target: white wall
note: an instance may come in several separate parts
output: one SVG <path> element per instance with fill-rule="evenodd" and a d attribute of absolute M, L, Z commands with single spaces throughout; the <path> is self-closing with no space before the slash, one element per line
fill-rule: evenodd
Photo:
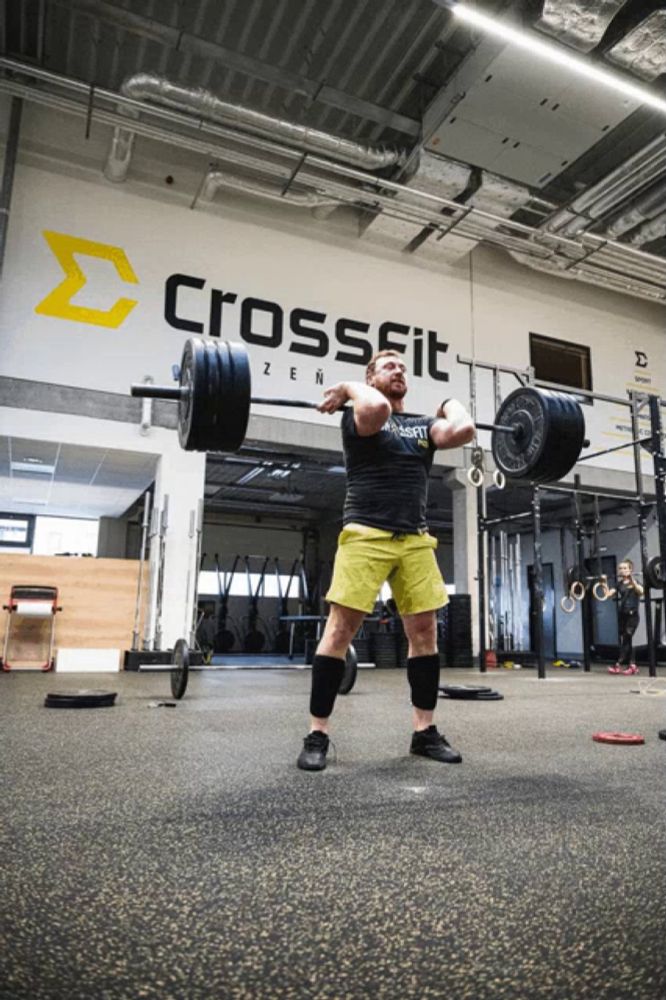
<path fill-rule="evenodd" d="M 129 384 L 148 374 L 167 383 L 189 332 L 171 327 L 164 317 L 165 281 L 178 272 L 205 281 L 203 289 L 180 288 L 178 312 L 208 332 L 212 289 L 238 296 L 222 308 L 221 337 L 239 341 L 242 301 L 252 298 L 275 302 L 283 311 L 283 338 L 279 348 L 247 343 L 252 363 L 254 394 L 315 398 L 321 393 L 318 377 L 326 383 L 363 375 L 363 365 L 337 360 L 336 323 L 344 317 L 369 326 L 355 336 L 375 350 L 382 323 L 404 324 L 410 332 L 392 332 L 389 339 L 404 346 L 411 373 L 413 407 L 431 412 L 446 394 L 468 399 L 468 371 L 455 361 L 457 354 L 521 367 L 528 364 L 530 331 L 591 346 L 594 389 L 621 397 L 638 375 L 660 392 L 666 384 L 663 307 L 538 273 L 516 264 L 502 251 L 482 247 L 458 267 L 419 266 L 358 240 L 319 230 L 320 240 L 284 229 L 258 205 L 252 219 L 158 203 L 107 182 L 69 178 L 22 165 L 17 172 L 0 318 L 4 347 L 0 361 L 0 374 L 126 392 Z M 123 296 L 138 302 L 118 329 L 35 313 L 35 307 L 63 280 L 62 270 L 42 234 L 47 230 L 123 249 L 138 279 L 138 285 L 121 281 L 111 262 L 81 253 L 76 256 L 88 279 L 71 304 L 104 311 Z M 595 448 L 618 442 L 627 414 L 617 407 L 599 403 L 584 409 Z M 314 343 L 289 331 L 290 316 L 298 308 L 325 314 L 326 319 L 314 325 L 328 337 L 328 355 L 316 358 L 293 351 L 294 346 Z M 438 372 L 449 376 L 448 382 L 428 378 L 425 346 L 422 375 L 415 374 L 417 343 L 427 344 L 430 333 L 440 349 L 435 358 Z M 489 375 L 479 372 L 479 419 L 490 420 L 495 412 Z M 253 312 L 253 332 L 266 341 L 272 335 L 271 315 L 261 310 Z M 631 469 L 631 454 L 620 453 L 599 461 L 604 468 Z M 299 420 L 330 424 L 330 417 L 299 410 Z M 648 356 L 648 369 L 635 369 L 636 350 Z M 291 419 L 291 412 L 269 410 L 274 419 Z M 502 385 L 504 395 L 517 384 L 507 376 Z"/>

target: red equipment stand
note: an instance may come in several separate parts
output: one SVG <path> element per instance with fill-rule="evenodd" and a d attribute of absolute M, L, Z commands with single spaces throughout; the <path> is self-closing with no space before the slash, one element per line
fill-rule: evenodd
<path fill-rule="evenodd" d="M 2 606 L 7 611 L 5 635 L 1 665 L 3 670 L 8 671 L 12 669 L 37 669 L 43 671 L 53 670 L 55 662 L 53 654 L 54 646 L 56 613 L 63 609 L 57 604 L 58 594 L 57 588 L 46 586 L 16 585 L 11 587 L 9 603 Z M 48 629 L 48 651 L 45 659 L 28 660 L 16 657 L 10 652 L 12 644 L 34 642 L 36 629 L 32 624 L 32 620 L 44 622 L 50 618 L 50 625 Z"/>

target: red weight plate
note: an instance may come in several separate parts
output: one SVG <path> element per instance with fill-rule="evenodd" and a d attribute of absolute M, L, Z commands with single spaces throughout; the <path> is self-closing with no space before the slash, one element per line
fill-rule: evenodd
<path fill-rule="evenodd" d="M 611 744 L 634 745 L 640 745 L 645 743 L 645 739 L 642 735 L 634 733 L 614 732 L 598 732 L 593 734 L 592 739 L 597 742 Z"/>

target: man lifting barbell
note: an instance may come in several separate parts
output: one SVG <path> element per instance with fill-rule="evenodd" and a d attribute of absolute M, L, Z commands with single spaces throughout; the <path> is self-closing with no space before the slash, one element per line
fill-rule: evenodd
<path fill-rule="evenodd" d="M 252 396 L 249 356 L 243 344 L 193 336 L 185 342 L 180 365 L 176 366 L 178 385 L 133 384 L 131 396 L 172 400 L 177 404 L 178 439 L 186 451 L 234 452 L 241 448 L 246 434 L 252 403 L 282 407 L 301 407 L 330 412 L 342 406 L 346 409 L 343 425 L 355 430 L 355 398 L 334 386 L 323 402 Z M 582 447 L 586 447 L 584 416 L 579 402 L 567 394 L 523 384 L 502 401 L 493 424 L 476 422 L 476 430 L 492 430 L 491 447 L 497 471 L 505 477 L 537 484 L 563 479 L 577 461 Z M 399 359 L 400 374 L 396 373 L 395 384 L 404 383 L 402 394 L 390 388 L 391 398 L 372 379 L 382 380 L 385 362 L 371 372 L 369 383 L 341 383 L 366 397 L 371 387 L 370 397 L 382 402 L 375 416 L 378 421 L 376 434 L 383 430 L 384 422 L 400 423 L 404 431 L 394 433 L 403 443 L 410 440 L 415 454 L 430 458 L 422 474 L 426 483 L 431 461 L 430 449 L 455 447 L 459 443 L 468 443 L 474 435 L 474 425 L 462 405 L 449 400 L 434 419 L 405 414 L 401 401 L 406 391 L 405 367 L 398 352 L 390 351 L 375 355 L 375 359 L 388 356 Z M 171 680 L 173 697 L 181 698 L 186 690 L 189 667 L 189 648 L 184 638 L 175 642 Z M 390 492 L 398 489 L 400 464 L 390 465 L 382 486 Z M 463 424 L 466 429 L 458 443 L 448 437 L 453 425 L 459 432 Z M 437 425 L 436 440 L 431 437 L 431 425 Z M 374 494 L 366 500 L 371 505 L 378 501 Z M 357 435 L 372 439 L 372 432 Z M 475 484 L 482 486 L 482 474 Z M 386 375 L 389 387 L 393 376 Z M 364 527 L 373 529 L 372 521 Z"/>
<path fill-rule="evenodd" d="M 644 592 L 644 587 L 633 577 L 634 563 L 629 559 L 624 559 L 618 566 L 619 576 L 617 586 L 608 592 L 608 597 L 618 596 L 618 625 L 620 640 L 618 659 L 615 665 L 608 668 L 608 673 L 615 674 L 634 675 L 639 673 L 639 668 L 632 661 L 633 636 L 639 624 L 639 608 L 640 598 Z"/>
<path fill-rule="evenodd" d="M 350 402 L 341 422 L 347 482 L 342 531 L 339 537 L 331 584 L 326 596 L 331 611 L 313 659 L 310 702 L 311 728 L 297 762 L 303 770 L 324 770 L 329 746 L 328 726 L 345 667 L 345 655 L 366 614 L 371 612 L 382 584 L 388 579 L 408 640 L 407 674 L 413 709 L 412 753 L 447 763 L 458 763 L 462 758 L 432 723 L 439 690 L 439 662 L 436 613 L 449 600 L 434 553 L 438 541 L 428 533 L 426 522 L 427 484 L 435 450 L 461 447 L 471 441 L 475 433 L 472 419 L 461 403 L 450 398 L 440 406 L 435 417 L 404 415 L 404 399 L 407 392 L 406 366 L 397 351 L 384 350 L 375 355 L 366 369 L 366 383 L 344 381 L 326 389 L 319 411 L 332 414 Z"/>

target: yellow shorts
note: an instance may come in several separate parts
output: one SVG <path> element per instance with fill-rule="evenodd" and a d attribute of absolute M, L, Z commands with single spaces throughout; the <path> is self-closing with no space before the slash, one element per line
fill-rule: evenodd
<path fill-rule="evenodd" d="M 406 535 L 394 538 L 392 532 L 356 523 L 348 523 L 339 535 L 331 584 L 326 596 L 327 601 L 369 613 L 372 611 L 382 584 L 388 580 L 400 614 L 410 614 L 439 609 L 448 603 L 448 596 L 435 556 L 438 541 L 428 533 Z"/>

